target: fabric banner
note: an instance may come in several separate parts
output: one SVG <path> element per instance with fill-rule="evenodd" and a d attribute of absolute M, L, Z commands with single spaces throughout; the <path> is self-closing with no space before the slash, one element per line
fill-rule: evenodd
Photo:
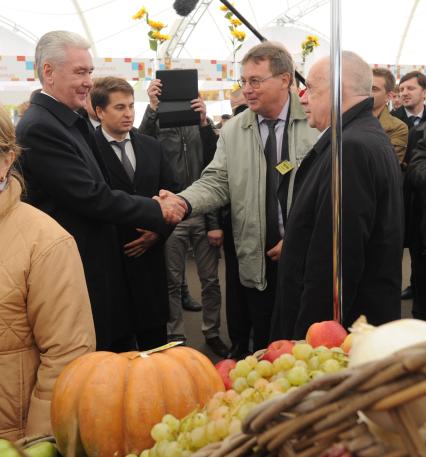
<path fill-rule="evenodd" d="M 122 77 L 130 81 L 138 81 L 151 80 L 153 77 L 153 71 L 155 63 L 153 59 L 122 58 L 94 58 L 94 77 L 107 76 L 115 76 Z M 198 69 L 199 80 L 212 81 L 233 81 L 232 63 L 226 61 L 191 59 L 163 59 L 156 62 L 157 69 Z M 33 57 L 23 56 L 0 56 L 0 81 L 33 81 L 37 79 Z"/>
<path fill-rule="evenodd" d="M 222 81 L 231 82 L 236 80 L 239 76 L 233 74 L 238 71 L 238 65 L 234 65 L 231 61 L 208 60 L 194 59 L 160 59 L 156 62 L 152 59 L 128 58 L 94 58 L 93 61 L 95 68 L 94 77 L 107 76 L 115 76 L 122 77 L 130 81 L 147 81 L 153 79 L 154 67 L 161 70 L 168 69 L 198 69 L 199 81 L 214 81 L 218 82 Z M 0 81 L 34 81 L 37 79 L 34 61 L 34 57 L 24 56 L 0 56 Z M 398 80 L 406 73 L 414 70 L 418 70 L 424 73 L 426 65 L 403 65 L 379 64 L 371 64 L 371 67 L 384 67 L 390 70 Z"/>

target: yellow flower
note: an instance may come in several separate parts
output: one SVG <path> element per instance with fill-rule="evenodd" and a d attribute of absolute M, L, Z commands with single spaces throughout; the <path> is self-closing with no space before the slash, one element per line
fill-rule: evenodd
<path fill-rule="evenodd" d="M 230 19 L 230 23 L 235 27 L 241 26 L 242 24 L 242 23 L 239 19 L 235 18 L 231 18 L 233 19 Z"/>
<path fill-rule="evenodd" d="M 156 40 L 162 41 L 166 41 L 171 39 L 170 35 L 162 34 L 158 31 L 153 31 L 151 37 Z"/>
<path fill-rule="evenodd" d="M 220 8 L 220 10 L 225 12 L 229 10 L 228 9 L 225 5 L 221 5 Z"/>
<path fill-rule="evenodd" d="M 231 93 L 235 92 L 240 89 L 240 87 L 238 83 L 234 83 L 232 86 L 231 91 Z"/>
<path fill-rule="evenodd" d="M 141 19 L 147 14 L 147 11 L 145 7 L 142 7 L 136 14 L 132 16 L 132 19 L 136 20 Z"/>
<path fill-rule="evenodd" d="M 238 29 L 233 29 L 231 32 L 232 36 L 238 40 L 239 41 L 244 41 L 246 35 L 244 31 L 236 30 Z"/>
<path fill-rule="evenodd" d="M 166 25 L 160 21 L 148 20 L 148 25 L 154 29 L 159 31 L 166 27 Z"/>

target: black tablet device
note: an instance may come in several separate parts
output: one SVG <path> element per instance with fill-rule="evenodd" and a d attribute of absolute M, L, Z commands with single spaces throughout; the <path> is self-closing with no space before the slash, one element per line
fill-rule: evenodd
<path fill-rule="evenodd" d="M 200 114 L 191 109 L 190 101 L 198 97 L 198 73 L 196 69 L 177 69 L 175 70 L 160 70 L 156 72 L 156 78 L 161 80 L 162 84 L 162 93 L 159 98 L 160 102 L 158 112 L 160 128 L 171 127 L 176 127 L 190 125 L 198 125 L 200 122 Z"/>

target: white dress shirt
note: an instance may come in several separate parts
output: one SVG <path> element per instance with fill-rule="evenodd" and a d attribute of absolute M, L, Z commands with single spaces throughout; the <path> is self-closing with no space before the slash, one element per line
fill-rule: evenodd
<path fill-rule="evenodd" d="M 288 97 L 287 101 L 284 106 L 277 118 L 278 121 L 275 127 L 275 131 L 277 148 L 277 164 L 281 162 L 281 153 L 284 133 L 286 121 L 287 119 L 290 101 L 290 97 Z M 263 145 L 265 147 L 269 132 L 268 126 L 262 120 L 270 120 L 262 116 L 263 115 L 258 114 L 258 121 L 260 133 Z M 281 211 L 278 211 L 278 223 L 280 234 L 283 238 L 284 234 L 284 230 L 282 211 L 287 211 L 287 208 L 281 208 Z M 280 203 L 279 206 L 280 209 Z"/>
<path fill-rule="evenodd" d="M 132 145 L 131 138 L 129 133 L 127 133 L 126 137 L 122 140 L 120 141 L 122 141 L 126 139 L 130 140 L 126 142 L 125 147 L 125 151 L 134 170 L 136 169 L 136 160 L 134 150 Z M 101 127 L 102 132 L 104 136 L 109 143 L 111 143 L 111 141 L 119 141 L 110 135 Z M 111 146 L 116 154 L 121 163 L 121 151 L 119 147 L 117 145 L 111 144 Z"/>
<path fill-rule="evenodd" d="M 418 118 L 414 121 L 413 126 L 417 126 L 420 122 L 423 117 L 424 109 L 424 108 L 418 113 L 417 114 L 409 112 L 406 108 L 404 108 L 407 116 L 408 118 L 412 117 L 416 117 Z"/>

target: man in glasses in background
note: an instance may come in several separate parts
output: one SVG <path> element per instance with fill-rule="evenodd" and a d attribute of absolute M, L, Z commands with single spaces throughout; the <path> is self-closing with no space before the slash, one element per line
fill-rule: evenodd
<path fill-rule="evenodd" d="M 249 50 L 243 58 L 240 85 L 249 109 L 228 121 L 221 131 L 215 156 L 200 178 L 180 195 L 186 199 L 189 211 L 196 214 L 203 213 L 230 204 L 234 238 L 239 267 L 240 279 L 247 297 L 248 308 L 241 319 L 250 319 L 253 329 L 253 351 L 263 348 L 268 344 L 272 311 L 275 295 L 277 269 L 288 212 L 292 198 L 294 175 L 298 165 L 316 140 L 319 132 L 309 127 L 297 96 L 289 92 L 295 75 L 292 57 L 280 43 L 264 42 Z M 163 191 L 160 197 L 165 199 L 173 195 Z"/>

